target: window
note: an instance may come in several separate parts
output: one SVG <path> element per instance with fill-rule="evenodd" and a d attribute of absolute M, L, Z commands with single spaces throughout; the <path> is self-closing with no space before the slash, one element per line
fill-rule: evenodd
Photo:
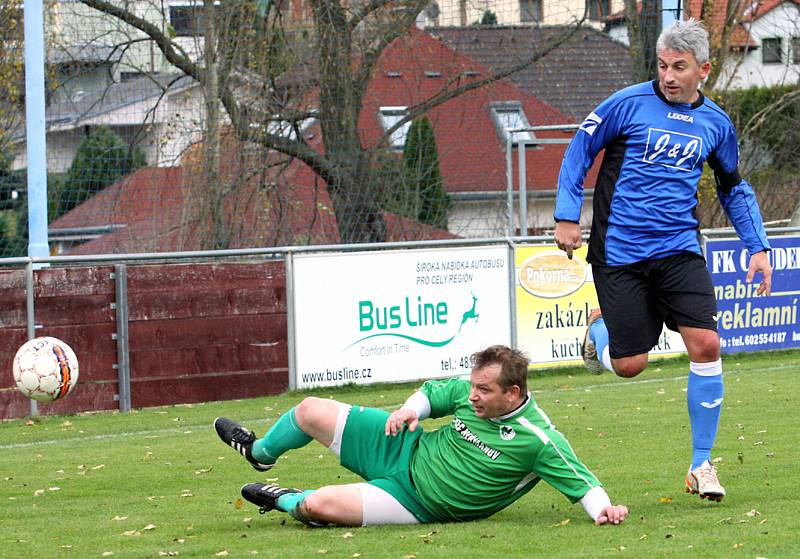
<path fill-rule="evenodd" d="M 203 17 L 205 8 L 202 0 L 177 0 L 170 3 L 169 10 L 169 16 L 170 24 L 177 37 L 186 37 L 203 36 L 205 24 Z M 221 4 L 215 0 L 215 8 L 218 10 Z"/>
<path fill-rule="evenodd" d="M 792 57 L 792 64 L 800 64 L 800 37 L 794 37 L 791 39 Z"/>
<path fill-rule="evenodd" d="M 408 114 L 407 107 L 403 106 L 392 107 L 386 106 L 379 109 L 379 120 L 384 131 L 387 131 L 404 117 Z M 412 122 L 409 120 L 402 125 L 391 134 L 389 141 L 392 148 L 396 150 L 401 150 L 404 148 L 406 136 Z"/>
<path fill-rule="evenodd" d="M 782 38 L 766 38 L 762 40 L 762 63 L 767 64 L 774 64 L 782 62 Z"/>
<path fill-rule="evenodd" d="M 520 0 L 520 21 L 524 23 L 533 22 L 542 22 L 542 0 Z"/>
<path fill-rule="evenodd" d="M 611 14 L 610 5 L 610 0 L 587 0 L 589 3 L 589 19 L 593 21 L 599 21 L 607 16 Z"/>
<path fill-rule="evenodd" d="M 491 106 L 491 112 L 493 121 L 498 132 L 503 141 L 506 143 L 511 135 L 511 130 L 530 127 L 528 120 L 520 103 L 516 101 L 512 102 L 493 103 Z M 520 140 L 531 140 L 535 139 L 535 134 L 530 131 L 513 133 L 512 141 L 515 146 Z"/>

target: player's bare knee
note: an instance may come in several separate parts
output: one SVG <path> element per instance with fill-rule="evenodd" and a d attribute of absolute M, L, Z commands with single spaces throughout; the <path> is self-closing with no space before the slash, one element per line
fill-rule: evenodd
<path fill-rule="evenodd" d="M 629 358 L 625 358 L 613 361 L 614 370 L 617 375 L 624 378 L 631 378 L 636 376 L 642 372 L 647 366 L 647 359 L 645 355 L 644 359 L 640 357 Z"/>
<path fill-rule="evenodd" d="M 305 397 L 300 403 L 295 406 L 294 415 L 299 427 L 304 430 L 307 428 L 312 426 L 315 418 L 319 411 L 318 409 L 324 400 L 314 397 Z"/>
<path fill-rule="evenodd" d="M 311 520 L 327 521 L 330 518 L 331 501 L 317 491 L 308 495 L 301 504 L 301 511 L 304 516 Z"/>

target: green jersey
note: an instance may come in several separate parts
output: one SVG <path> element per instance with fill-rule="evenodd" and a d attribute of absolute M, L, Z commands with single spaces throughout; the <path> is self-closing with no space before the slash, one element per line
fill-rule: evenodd
<path fill-rule="evenodd" d="M 523 405 L 507 415 L 490 419 L 479 418 L 469 401 L 470 383 L 469 378 L 455 378 L 446 380 L 425 382 L 420 389 L 430 402 L 432 418 L 453 415 L 449 425 L 421 435 L 411 463 L 411 476 L 420 502 L 441 521 L 460 521 L 485 518 L 506 507 L 528 492 L 542 479 L 562 493 L 574 503 L 582 498 L 590 489 L 601 485 L 598 479 L 576 456 L 566 439 L 554 426 L 530 395 Z"/>

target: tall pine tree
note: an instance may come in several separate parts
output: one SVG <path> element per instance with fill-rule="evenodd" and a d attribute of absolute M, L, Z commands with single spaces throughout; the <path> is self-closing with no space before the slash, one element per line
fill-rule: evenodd
<path fill-rule="evenodd" d="M 448 213 L 451 206 L 451 200 L 445 190 L 439 167 L 438 150 L 431 122 L 427 116 L 423 116 L 414 120 L 408 130 L 403 155 L 405 170 L 405 181 L 406 191 L 409 197 L 413 202 L 413 215 L 420 221 L 442 229 L 447 229 Z"/>

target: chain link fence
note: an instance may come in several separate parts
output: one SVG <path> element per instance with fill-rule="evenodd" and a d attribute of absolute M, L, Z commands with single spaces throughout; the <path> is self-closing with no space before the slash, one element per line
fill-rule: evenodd
<path fill-rule="evenodd" d="M 45 3 L 45 57 L 49 243 L 53 254 L 105 254 L 415 240 L 537 234 L 550 228 L 558 171 L 566 144 L 547 140 L 570 138 L 569 125 L 578 123 L 611 92 L 654 75 L 654 41 L 661 23 L 660 3 L 613 0 L 410 0 L 347 2 L 340 0 L 51 0 Z M 797 94 L 797 71 L 800 54 L 797 9 L 779 6 L 780 13 L 753 14 L 734 4 L 729 20 L 703 2 L 687 2 L 682 13 L 707 21 L 721 74 L 713 86 L 737 115 L 744 150 L 763 183 L 757 186 L 769 220 L 785 220 L 797 204 Z M 27 212 L 21 3 L 0 0 L 0 84 L 0 258 L 27 254 Z M 529 221 L 521 227 L 508 203 L 509 190 L 516 205 L 520 162 L 524 165 Z M 708 204 L 709 184 L 699 200 L 705 226 L 720 226 L 720 215 Z M 754 85 L 784 87 L 756 99 L 727 93 Z M 767 38 L 757 25 L 775 16 L 786 25 Z M 751 58 L 761 63 L 763 81 L 752 78 Z"/>

